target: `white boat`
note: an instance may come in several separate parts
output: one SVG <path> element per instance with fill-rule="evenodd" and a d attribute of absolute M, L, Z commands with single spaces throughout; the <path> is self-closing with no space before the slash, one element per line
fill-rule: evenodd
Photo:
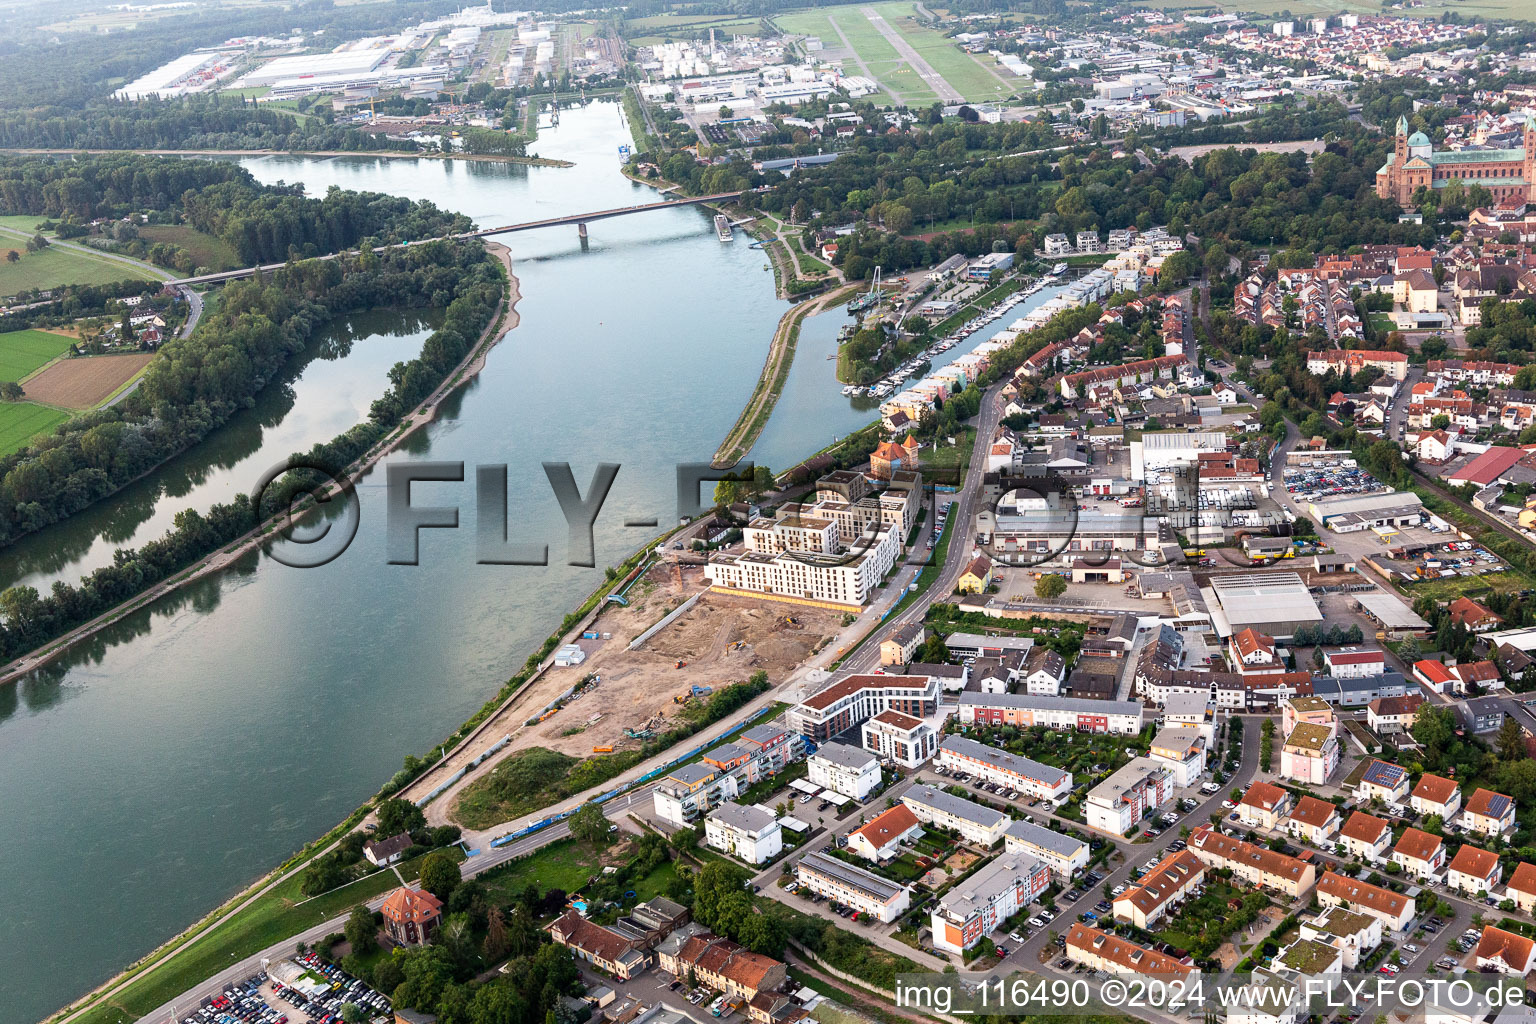
<path fill-rule="evenodd" d="M 1068 269 L 1068 265 L 1065 263 L 1057 263 L 1052 269 L 1052 274 L 1055 276 L 1059 276 L 1065 274 Z"/>
<path fill-rule="evenodd" d="M 861 390 L 857 385 L 849 385 L 842 388 L 843 395 L 851 397 L 857 394 Z"/>

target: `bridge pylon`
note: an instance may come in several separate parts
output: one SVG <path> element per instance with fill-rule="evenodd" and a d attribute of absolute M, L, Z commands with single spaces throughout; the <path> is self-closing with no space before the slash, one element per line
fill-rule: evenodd
<path fill-rule="evenodd" d="M 586 251 L 589 244 L 588 225 L 584 222 L 578 222 L 578 234 L 582 250 Z"/>

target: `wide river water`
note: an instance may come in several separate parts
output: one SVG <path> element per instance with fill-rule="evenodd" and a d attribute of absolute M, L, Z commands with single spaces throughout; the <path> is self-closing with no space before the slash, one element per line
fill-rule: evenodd
<path fill-rule="evenodd" d="M 626 519 L 675 520 L 675 465 L 707 461 L 751 393 L 784 304 L 775 299 L 765 259 L 740 233 L 731 245 L 716 240 L 707 212 L 685 208 L 595 222 L 585 251 L 572 227 L 505 235 L 521 285 L 520 326 L 492 351 L 485 370 L 394 458 L 464 461 L 466 483 L 415 485 L 416 505 L 459 505 L 461 529 L 422 531 L 419 566 L 387 565 L 382 473 L 360 482 L 360 530 L 347 551 L 322 569 L 294 569 L 255 554 L 219 577 L 203 579 L 105 631 L 0 694 L 0 945 L 10 952 L 0 979 L 0 1022 L 38 1019 L 149 951 L 349 813 L 398 768 L 404 755 L 426 751 L 483 703 L 602 575 L 657 531 L 623 525 Z M 334 324 L 256 404 L 191 453 L 95 509 L 0 553 L 0 586 L 74 578 L 110 560 L 112 550 L 160 535 L 180 508 L 207 506 L 251 487 L 265 468 L 357 422 L 384 387 L 387 367 L 418 352 L 437 317 L 379 311 Z M 337 186 L 428 199 L 489 226 L 651 201 L 656 193 L 619 175 L 618 147 L 630 139 L 615 103 L 563 111 L 560 126 L 541 132 L 539 154 L 575 161 L 574 168 L 375 158 L 264 158 L 242 161 L 261 181 L 301 181 L 312 194 Z M 841 311 L 809 320 L 787 390 L 753 457 L 781 469 L 878 415 L 840 396 L 829 360 Z M 475 565 L 474 465 L 509 464 L 511 537 L 549 545 L 550 566 L 540 568 Z M 567 566 L 566 526 L 540 463 L 568 461 L 583 495 L 597 462 L 622 465 L 595 527 L 597 570 Z"/>

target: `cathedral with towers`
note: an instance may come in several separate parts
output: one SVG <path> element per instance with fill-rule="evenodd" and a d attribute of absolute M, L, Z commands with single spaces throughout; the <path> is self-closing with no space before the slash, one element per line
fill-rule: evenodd
<path fill-rule="evenodd" d="M 1531 193 L 1532 182 L 1536 182 L 1536 121 L 1527 119 L 1523 133 L 1521 149 L 1497 149 L 1435 150 L 1429 137 L 1420 131 L 1410 134 L 1406 118 L 1400 118 L 1396 128 L 1394 149 L 1391 157 L 1376 173 L 1376 191 L 1380 197 L 1394 200 L 1406 206 L 1419 188 L 1442 188 L 1455 179 L 1465 186 L 1480 185 L 1488 190 L 1495 202 L 1506 199 L 1535 200 Z"/>

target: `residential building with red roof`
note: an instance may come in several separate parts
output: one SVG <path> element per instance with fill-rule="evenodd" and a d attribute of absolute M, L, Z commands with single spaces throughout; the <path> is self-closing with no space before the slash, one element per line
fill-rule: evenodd
<path fill-rule="evenodd" d="M 899 851 L 899 843 L 921 828 L 921 824 L 911 810 L 903 803 L 898 803 L 862 826 L 849 833 L 847 839 L 847 850 L 864 858 L 876 862 L 894 857 Z"/>
<path fill-rule="evenodd" d="M 391 893 L 380 907 L 385 931 L 398 945 L 424 945 L 430 942 L 440 922 L 443 903 L 432 892 L 403 887 Z"/>
<path fill-rule="evenodd" d="M 1384 697 L 1371 701 L 1367 707 L 1368 713 L 1367 719 L 1369 727 L 1378 735 L 1396 735 L 1408 732 L 1414 723 L 1420 706 L 1424 703 L 1424 697 L 1418 694 L 1407 694 L 1402 696 Z"/>
<path fill-rule="evenodd" d="M 1261 781 L 1256 781 L 1251 784 L 1238 805 L 1237 810 L 1242 822 L 1250 827 L 1277 828 L 1290 811 L 1291 803 L 1290 793 L 1278 786 Z"/>
<path fill-rule="evenodd" d="M 1492 892 L 1502 877 L 1502 867 L 1498 856 L 1492 852 L 1463 843 L 1447 866 L 1447 885 L 1473 897 L 1480 897 Z"/>
<path fill-rule="evenodd" d="M 1113 901 L 1113 915 L 1116 921 L 1129 922 L 1143 929 L 1150 929 L 1181 903 L 1204 878 L 1207 869 L 1201 859 L 1186 849 L 1170 853 Z"/>
<path fill-rule="evenodd" d="M 858 674 L 836 681 L 790 709 L 785 715 L 786 726 L 819 744 L 886 710 L 893 709 L 916 718 L 928 718 L 937 712 L 941 682 L 935 677 L 915 675 Z"/>
<path fill-rule="evenodd" d="M 1515 902 L 1519 911 L 1526 914 L 1536 913 L 1536 865 L 1522 861 L 1516 867 L 1509 879 L 1506 889 L 1507 897 Z"/>
<path fill-rule="evenodd" d="M 1324 873 L 1317 883 L 1317 897 L 1325 906 L 1342 906 L 1380 919 L 1385 927 L 1395 931 L 1402 931 L 1412 920 L 1415 914 L 1415 901 L 1405 895 L 1330 871 Z"/>
<path fill-rule="evenodd" d="M 1484 690 L 1503 689 L 1504 683 L 1499 668 L 1494 662 L 1487 660 L 1466 662 L 1451 666 L 1450 670 L 1456 681 L 1453 688 L 1459 693 L 1469 692 L 1475 686 Z"/>
<path fill-rule="evenodd" d="M 1064 949 L 1067 958 L 1090 968 L 1112 974 L 1129 974 L 1165 978 L 1185 978 L 1198 972 L 1189 959 L 1179 960 L 1079 922 L 1074 922 L 1066 934 Z"/>
<path fill-rule="evenodd" d="M 1504 974 L 1525 977 L 1536 967 L 1536 942 L 1525 936 L 1488 925 L 1484 927 L 1475 952 L 1475 962 L 1479 970 L 1488 970 Z"/>
<path fill-rule="evenodd" d="M 1188 849 L 1209 866 L 1230 869 L 1235 877 L 1244 882 L 1273 890 L 1294 898 L 1302 896 L 1312 889 L 1316 880 L 1316 868 L 1309 862 L 1271 850 L 1267 847 L 1236 839 L 1214 830 L 1208 825 L 1202 825 L 1188 837 Z"/>
<path fill-rule="evenodd" d="M 1284 664 L 1277 658 L 1275 639 L 1250 627 L 1233 634 L 1228 645 L 1228 656 L 1236 672 L 1282 672 L 1286 670 Z"/>
<path fill-rule="evenodd" d="M 1338 678 L 1363 678 L 1383 675 L 1385 671 L 1384 651 L 1376 648 L 1347 647 L 1324 652 L 1324 661 L 1328 675 Z"/>
<path fill-rule="evenodd" d="M 1392 835 L 1389 823 L 1384 820 L 1360 811 L 1355 811 L 1348 818 L 1340 832 L 1339 842 L 1345 846 L 1351 855 L 1369 864 L 1375 864 L 1383 857 L 1391 843 Z"/>
<path fill-rule="evenodd" d="M 1461 822 L 1464 828 L 1490 835 L 1499 835 L 1514 828 L 1516 817 L 1516 803 L 1510 796 L 1479 787 L 1467 801 Z"/>
<path fill-rule="evenodd" d="M 1413 876 L 1421 880 L 1428 880 L 1437 876 L 1445 865 L 1446 852 L 1443 841 L 1439 836 L 1411 827 L 1406 828 L 1393 849 L 1391 860 Z"/>
<path fill-rule="evenodd" d="M 1300 796 L 1285 823 L 1286 832 L 1293 837 L 1305 840 L 1315 845 L 1322 845 L 1328 842 L 1341 826 L 1341 817 L 1338 807 L 1334 803 L 1311 796 Z"/>
<path fill-rule="evenodd" d="M 1422 815 L 1439 815 L 1443 821 L 1448 822 L 1461 810 L 1461 796 L 1459 788 L 1454 781 L 1440 776 L 1425 773 L 1410 793 L 1410 805 L 1414 811 Z"/>
<path fill-rule="evenodd" d="M 555 942 L 568 948 L 579 959 L 588 961 L 606 973 L 622 980 L 629 980 L 642 972 L 649 966 L 650 958 L 640 938 L 621 934 L 615 930 L 591 922 L 574 908 L 570 908 L 550 926 L 550 935 Z"/>

